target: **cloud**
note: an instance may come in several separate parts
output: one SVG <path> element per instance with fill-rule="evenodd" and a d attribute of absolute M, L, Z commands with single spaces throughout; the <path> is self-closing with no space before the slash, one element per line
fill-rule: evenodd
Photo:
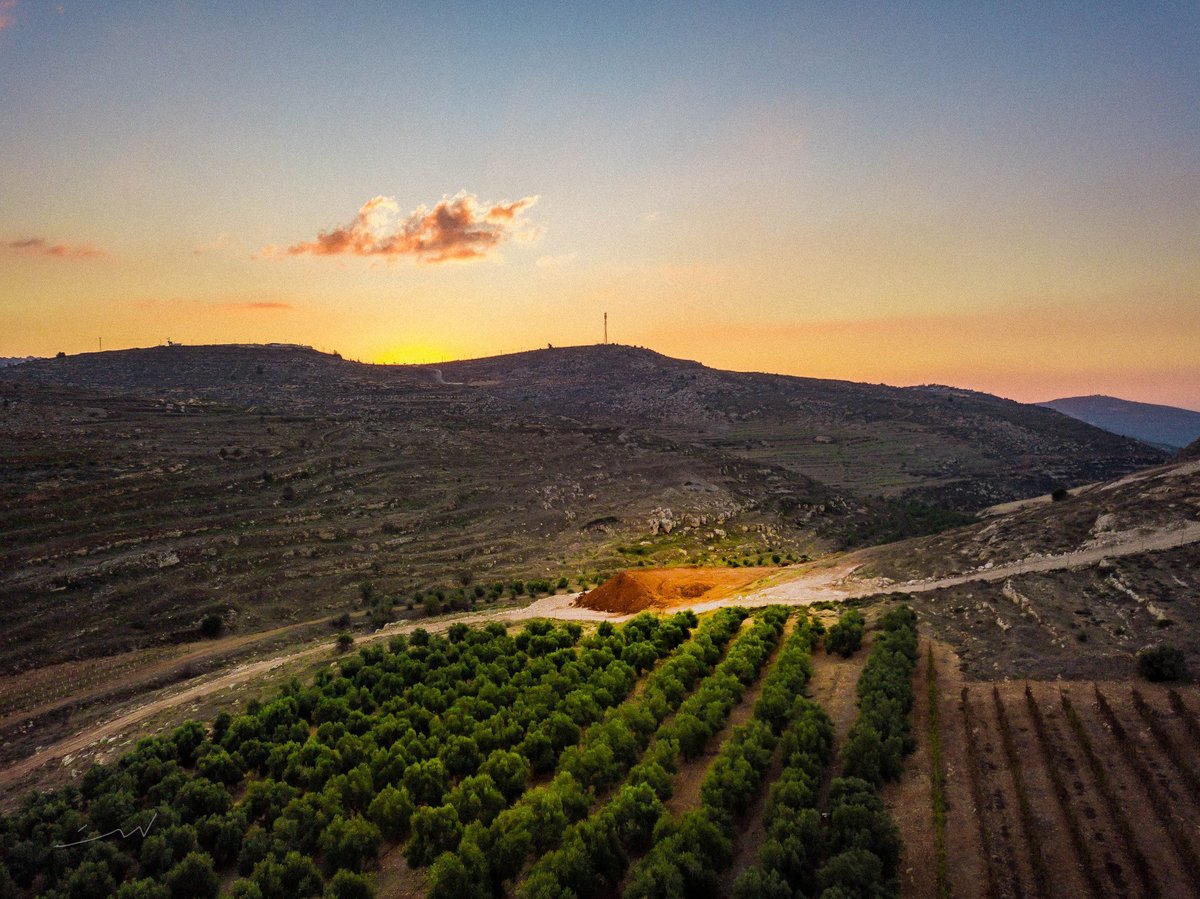
<path fill-rule="evenodd" d="M 281 301 L 231 301 L 217 302 L 183 299 L 142 298 L 129 301 L 137 309 L 163 311 L 208 314 L 216 310 L 231 312 L 247 312 L 251 313 L 291 311 L 297 309 L 292 303 Z"/>
<path fill-rule="evenodd" d="M 445 197 L 432 208 L 420 205 L 406 217 L 398 219 L 399 207 L 394 198 L 378 196 L 367 201 L 348 225 L 319 233 L 315 240 L 294 244 L 282 250 L 276 247 L 265 247 L 260 255 L 267 257 L 310 255 L 337 255 L 378 256 L 390 259 L 408 257 L 427 263 L 483 259 L 508 240 L 527 242 L 538 239 L 540 231 L 523 220 L 522 214 L 539 200 L 537 196 L 496 203 L 481 203 L 475 195 L 461 192 L 451 197 Z"/>
<path fill-rule="evenodd" d="M 16 22 L 15 16 L 6 14 L 17 6 L 17 0 L 0 0 L 0 32 L 11 26 Z"/>
<path fill-rule="evenodd" d="M 65 244 L 52 244 L 42 237 L 32 237 L 8 242 L 3 247 L 29 255 L 37 255 L 70 259 L 94 259 L 105 258 L 108 254 L 104 251 L 88 243 L 81 244 L 73 247 Z"/>

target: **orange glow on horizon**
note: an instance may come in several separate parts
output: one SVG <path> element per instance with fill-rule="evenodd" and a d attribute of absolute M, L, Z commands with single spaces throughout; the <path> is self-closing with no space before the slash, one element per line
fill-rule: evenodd
<path fill-rule="evenodd" d="M 448 349 L 444 346 L 432 343 L 415 342 L 402 344 L 368 356 L 365 360 L 375 364 L 390 365 L 423 364 L 454 361 L 462 355 Z"/>

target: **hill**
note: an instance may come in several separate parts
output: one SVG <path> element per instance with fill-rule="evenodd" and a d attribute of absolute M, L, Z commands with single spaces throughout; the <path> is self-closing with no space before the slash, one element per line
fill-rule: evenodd
<path fill-rule="evenodd" d="M 1099 479 L 1163 460 L 1167 456 L 1125 440 L 1116 440 L 1067 417 L 986 394 L 940 386 L 903 388 L 767 374 L 726 372 L 627 346 L 595 346 L 541 351 L 442 365 L 442 376 L 515 406 L 592 422 L 608 422 L 631 428 L 648 428 L 679 443 L 707 447 L 738 458 L 793 470 L 831 487 L 860 496 L 902 496 L 968 512 L 1010 498 Z"/>
<path fill-rule="evenodd" d="M 1165 454 L 1043 409 L 949 388 L 908 389 L 722 371 L 628 347 L 604 346 L 542 351 L 436 366 L 376 366 L 290 346 L 167 347 L 33 361 L 0 372 L 0 530 L 0 624 L 11 637 L 0 650 L 0 671 L 197 640 L 206 616 L 238 635 L 387 604 L 399 615 L 423 592 L 457 602 L 535 580 L 579 582 L 637 564 L 769 564 L 945 527 L 992 503 L 1121 474 L 1161 461 Z"/>
<path fill-rule="evenodd" d="M 1115 434 L 1131 437 L 1144 442 L 1173 450 L 1177 450 L 1200 438 L 1200 412 L 1169 406 L 1136 402 L 1101 395 L 1054 399 L 1040 404 Z"/>

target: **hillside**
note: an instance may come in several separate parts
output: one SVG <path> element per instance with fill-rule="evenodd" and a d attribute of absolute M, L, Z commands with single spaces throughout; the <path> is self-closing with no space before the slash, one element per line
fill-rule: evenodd
<path fill-rule="evenodd" d="M 759 602 L 865 598 L 897 591 L 908 593 L 933 634 L 954 646 L 969 677 L 1132 677 L 1136 651 L 1161 640 L 1186 650 L 1194 673 L 1200 674 L 1200 504 L 1200 460 L 1156 468 L 1079 489 L 1057 502 L 1046 496 L 996 508 L 979 523 L 938 534 L 865 549 L 791 570 L 779 584 L 760 590 Z"/>
<path fill-rule="evenodd" d="M 1113 433 L 1129 437 L 1172 450 L 1177 450 L 1200 438 L 1200 412 L 1170 406 L 1135 402 L 1102 395 L 1094 395 L 1053 400 L 1038 404 Z"/>
<path fill-rule="evenodd" d="M 363 607 L 365 597 L 411 603 L 416 593 L 538 578 L 571 583 L 639 564 L 719 564 L 817 556 L 832 549 L 937 529 L 989 504 L 1131 471 L 1162 460 L 1162 453 L 1045 410 L 949 388 L 906 389 L 720 371 L 624 346 L 583 347 L 432 366 L 372 366 L 290 346 L 169 347 L 38 360 L 0 372 L 1 499 L 0 624 L 12 638 L 0 650 L 0 671 L 199 639 L 202 618 L 217 614 L 234 634 L 304 622 Z"/>
<path fill-rule="evenodd" d="M 1108 477 L 1166 459 L 1164 454 L 1043 409 L 976 392 L 938 386 L 903 388 L 765 374 L 726 372 L 631 347 L 599 346 L 542 351 L 442 365 L 444 379 L 526 409 L 635 428 L 649 428 L 678 442 L 708 447 L 743 459 L 790 469 L 831 487 L 858 495 L 902 496 L 970 512 L 999 501 Z"/>

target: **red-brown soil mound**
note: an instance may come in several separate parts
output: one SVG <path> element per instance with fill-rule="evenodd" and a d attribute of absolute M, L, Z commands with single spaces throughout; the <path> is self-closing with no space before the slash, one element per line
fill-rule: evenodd
<path fill-rule="evenodd" d="M 594 610 L 625 614 L 630 614 L 649 609 L 664 609 L 718 599 L 729 595 L 778 570 L 771 567 L 747 568 L 707 568 L 635 569 L 620 572 L 595 589 L 583 594 L 577 604 Z"/>

